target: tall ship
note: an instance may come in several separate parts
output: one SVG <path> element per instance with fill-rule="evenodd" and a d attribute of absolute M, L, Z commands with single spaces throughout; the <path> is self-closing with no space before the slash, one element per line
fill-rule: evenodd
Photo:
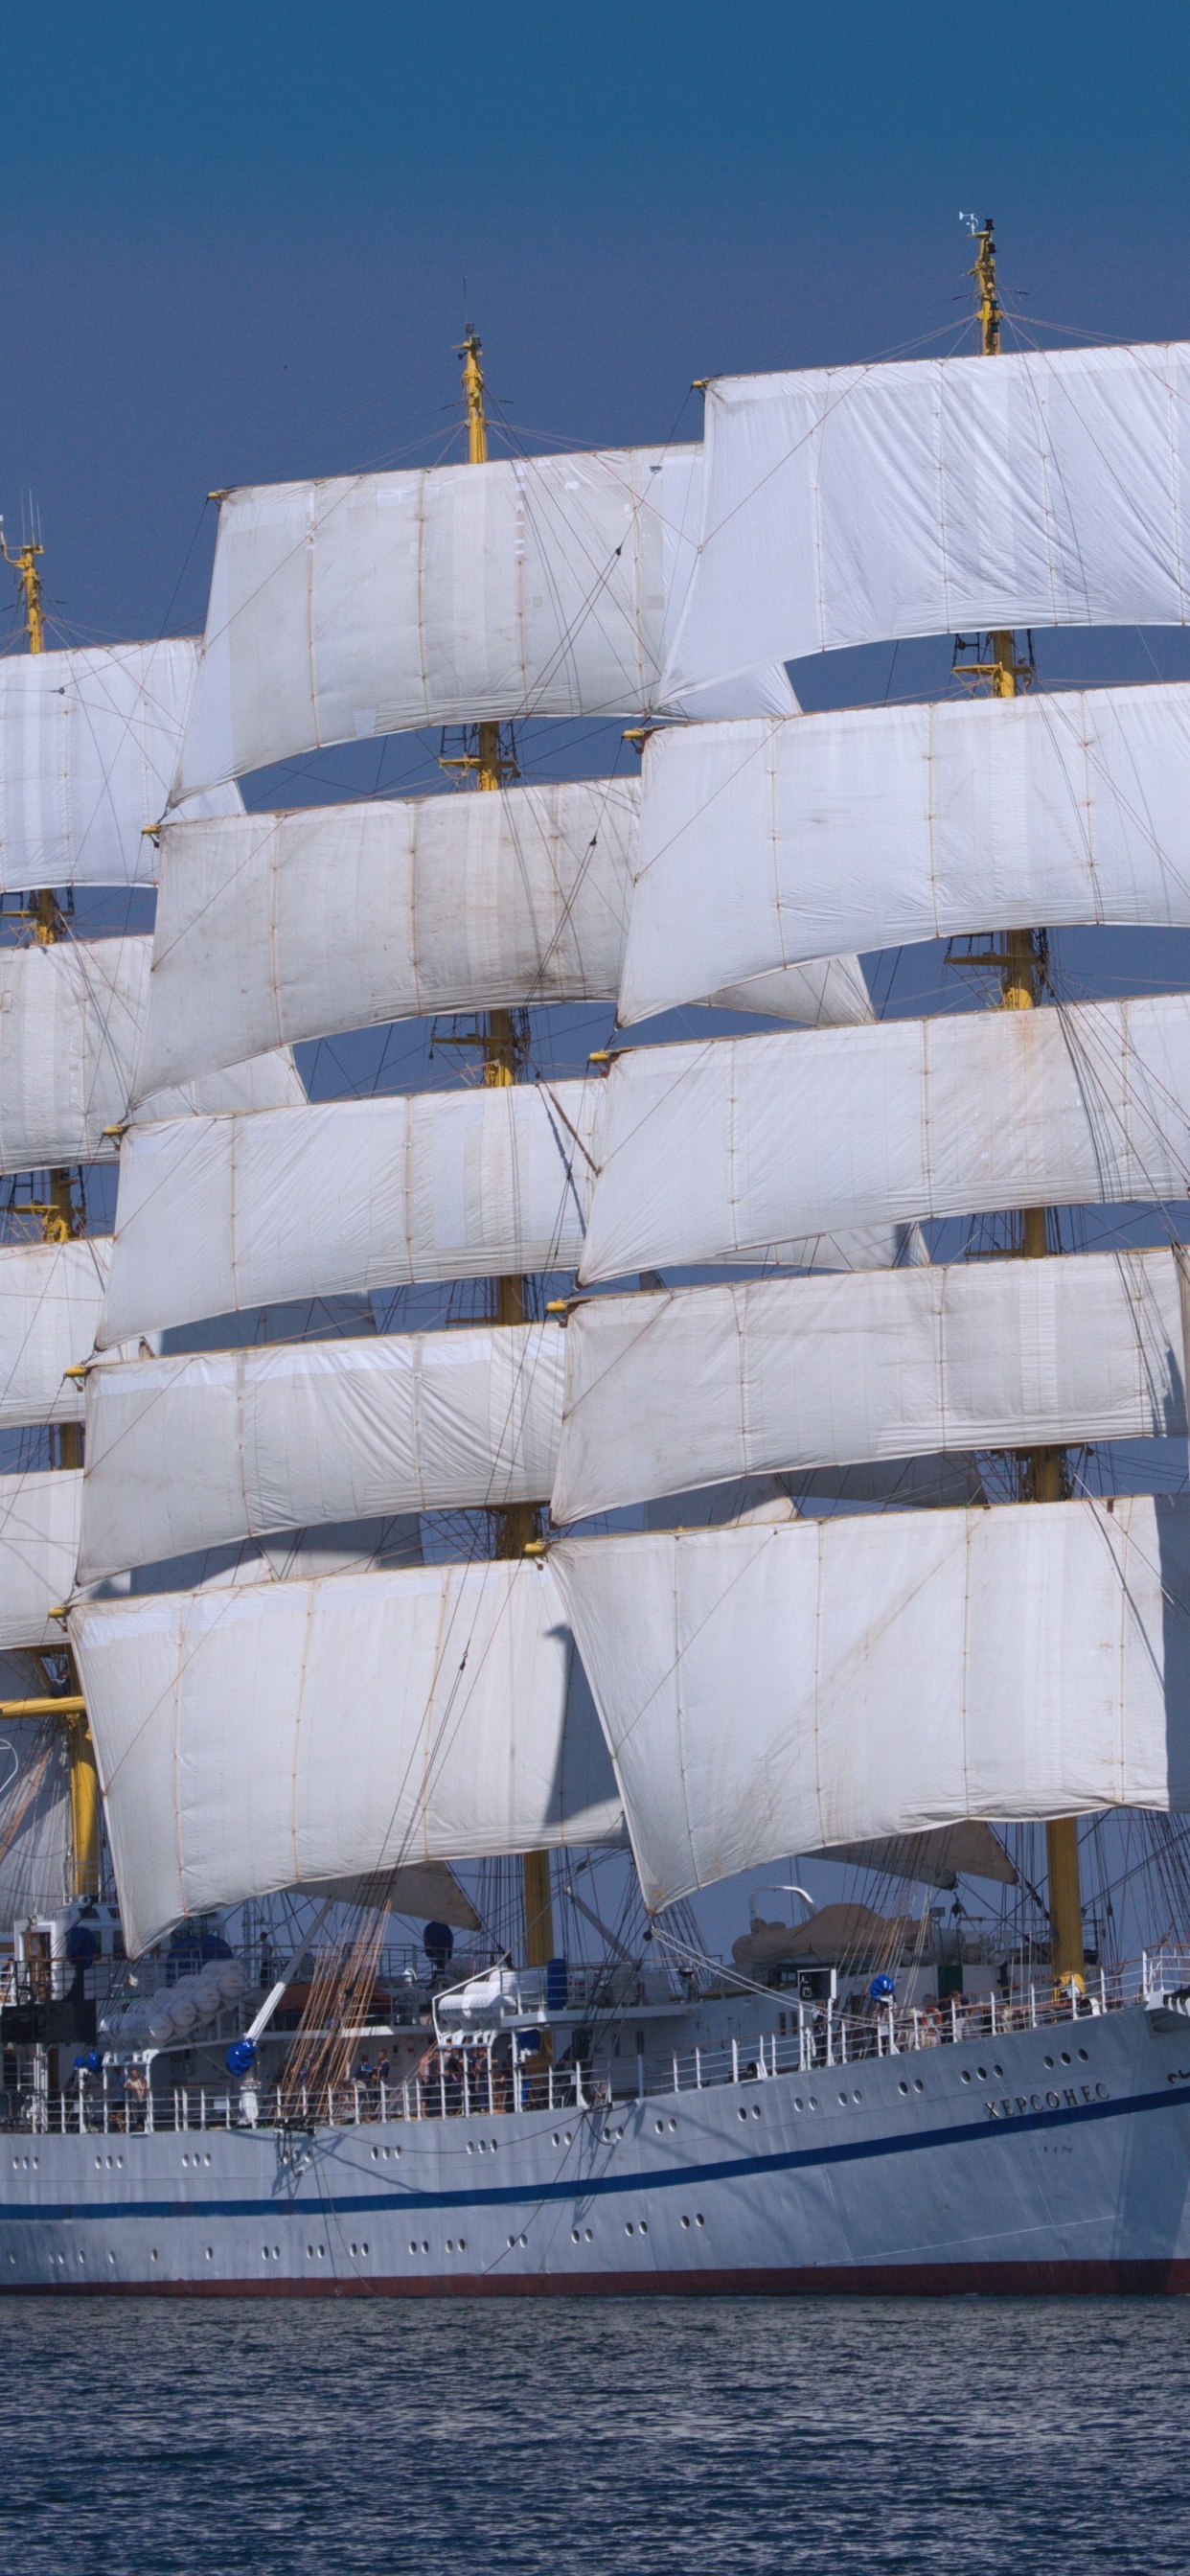
<path fill-rule="evenodd" d="M 222 491 L 204 637 L 96 647 L 58 633 L 34 525 L 10 550 L 16 612 L 0 699 L 0 2288 L 183 2296 L 1190 2288 L 1190 1497 L 1186 1491 L 1190 1002 L 1161 933 L 1190 930 L 1190 683 L 1042 688 L 1033 634 L 1190 621 L 1190 345 L 1005 349 L 991 223 L 972 224 L 977 341 L 969 354 L 707 381 L 698 443 L 491 457 L 480 339 L 465 331 L 458 463 Z M 802 712 L 786 666 L 881 645 L 892 655 L 884 700 Z M 951 637 L 947 677 L 924 699 L 892 695 L 898 647 Z M 728 1880 L 748 1898 L 728 1957 L 704 1930 Z"/>

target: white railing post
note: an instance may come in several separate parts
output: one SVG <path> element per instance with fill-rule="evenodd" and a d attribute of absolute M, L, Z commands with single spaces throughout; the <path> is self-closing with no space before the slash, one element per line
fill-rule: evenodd
<path fill-rule="evenodd" d="M 576 2057 L 574 2061 L 575 2094 L 576 2106 L 583 2110 L 586 2106 L 582 2085 L 582 2076 L 581 2061 Z"/>
<path fill-rule="evenodd" d="M 388 2121 L 387 2094 L 388 2090 L 386 2079 L 380 2079 L 380 2112 L 382 2125 L 386 2125 Z"/>
<path fill-rule="evenodd" d="M 638 2050 L 637 2055 L 637 2096 L 638 2102 L 644 2100 L 645 2096 L 644 2060 L 643 2052 Z"/>
<path fill-rule="evenodd" d="M 951 2031 L 952 2043 L 957 2043 L 958 2038 L 957 2015 L 957 2000 L 953 1992 L 950 1997 L 951 2013 Z"/>
<path fill-rule="evenodd" d="M 996 2001 L 994 1989 L 990 1996 L 991 2034 L 993 2038 L 997 2036 L 996 2023 Z"/>
<path fill-rule="evenodd" d="M 700 2046 L 696 2045 L 694 2054 L 695 2058 L 695 2077 L 696 2089 L 702 2089 L 703 2083 Z"/>
<path fill-rule="evenodd" d="M 1035 1986 L 1031 1981 L 1029 1990 L 1030 2000 L 1030 2025 L 1033 2030 L 1037 2028 L 1036 1998 Z"/>
<path fill-rule="evenodd" d="M 490 2115 L 494 2116 L 495 2109 L 491 2046 L 490 2042 L 486 2051 L 487 2067 L 488 2108 Z"/>
<path fill-rule="evenodd" d="M 834 2000 L 833 1996 L 828 1996 L 826 2010 L 826 2063 L 828 2067 L 834 2065 L 833 2044 L 833 2008 Z"/>
<path fill-rule="evenodd" d="M 732 2084 L 738 2086 L 739 2080 L 739 2050 L 738 2039 L 733 2037 L 731 2044 L 732 2054 Z"/>

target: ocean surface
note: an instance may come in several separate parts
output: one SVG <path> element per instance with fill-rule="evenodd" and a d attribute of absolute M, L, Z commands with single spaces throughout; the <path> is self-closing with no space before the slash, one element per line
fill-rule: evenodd
<path fill-rule="evenodd" d="M 1180 2300 L 998 2301 L 659 2301 L 262 2305 L 23 2299 L 0 2302 L 0 2576 L 349 2576 L 572 2576 L 853 2576 L 938 2570 L 948 2576 L 1154 2575 L 1190 2564 L 1190 2511 L 1185 2470 L 1190 2371 L 1190 2304 Z"/>

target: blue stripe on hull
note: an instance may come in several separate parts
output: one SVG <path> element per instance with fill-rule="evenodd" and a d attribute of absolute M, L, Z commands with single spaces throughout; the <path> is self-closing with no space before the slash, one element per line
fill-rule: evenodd
<path fill-rule="evenodd" d="M 1190 2105 L 1190 2084 L 1170 2085 L 1159 2091 L 978 2121 L 965 2121 L 904 2134 L 893 2134 L 677 2166 L 458 2190 L 391 2189 L 345 2194 L 326 2190 L 325 2162 L 321 2167 L 319 2199 L 338 2216 L 508 2206 L 527 2203 L 536 2205 L 680 2188 L 914 2154 L 923 2150 L 1003 2142 L 1009 2137 L 1178 2108 Z M 277 2214 L 276 2193 L 264 2197 L 205 2199 L 37 2202 L 19 2207 L 0 2199 L 0 2218 L 6 2222 L 86 2221 L 204 2219 L 229 2221 Z M 458 2132 L 454 2122 L 420 2124 L 447 2139 Z M 366 2130 L 319 2132 L 339 2145 L 345 2138 L 366 2136 Z M 821 2278 L 816 2269 L 808 2278 L 816 2284 Z M 257 2132 L 262 2144 L 273 2133 Z"/>

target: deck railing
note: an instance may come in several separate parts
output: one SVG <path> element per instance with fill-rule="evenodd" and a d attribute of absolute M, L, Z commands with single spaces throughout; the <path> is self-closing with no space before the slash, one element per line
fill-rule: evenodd
<path fill-rule="evenodd" d="M 156 2086 L 135 2070 L 105 2068 L 100 2077 L 80 2068 L 73 2086 L 55 2092 L 0 2095 L 0 2129 L 10 2132 L 98 2135 L 264 2128 L 281 2132 L 454 2118 L 489 2119 L 515 2112 L 569 2113 L 728 2085 L 737 2086 L 966 2043 L 995 2041 L 1021 2031 L 1080 2023 L 1136 2003 L 1190 2010 L 1190 1952 L 1149 1952 L 1132 1969 L 1097 1973 L 1084 1991 L 1032 1986 L 1013 2000 L 951 1998 L 938 2007 L 900 2009 L 893 1998 L 858 2012 L 831 2002 L 778 2004 L 779 2028 L 666 2056 L 606 2057 L 556 2065 L 544 2053 L 477 2041 L 427 2051 L 416 2074 L 394 2084 L 369 2077 L 314 2089 L 244 2083 L 214 2087 Z"/>

